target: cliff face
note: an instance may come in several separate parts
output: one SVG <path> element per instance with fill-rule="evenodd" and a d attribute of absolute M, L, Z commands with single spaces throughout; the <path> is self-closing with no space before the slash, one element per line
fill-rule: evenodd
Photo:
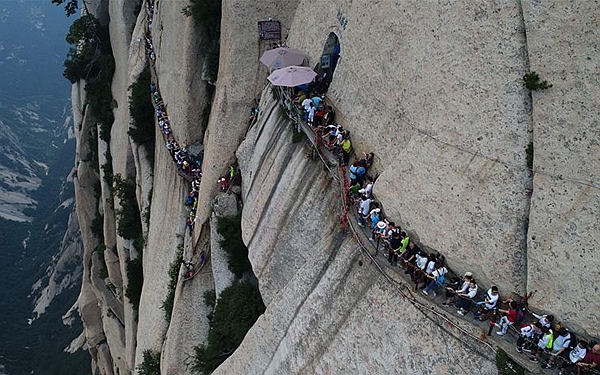
<path fill-rule="evenodd" d="M 231 374 L 383 373 L 496 373 L 490 349 L 442 325 L 417 306 L 401 298 L 394 286 L 370 265 L 352 238 L 341 231 L 339 187 L 303 143 L 292 143 L 292 131 L 268 88 L 261 97 L 259 121 L 249 130 L 248 109 L 264 87 L 267 70 L 257 60 L 269 44 L 257 41 L 256 22 L 272 17 L 281 20 L 288 45 L 307 51 L 310 67 L 318 63 L 327 37 L 333 32 L 340 40 L 341 56 L 327 97 L 337 111 L 337 120 L 350 130 L 355 151 L 376 152 L 374 193 L 388 214 L 428 250 L 441 252 L 455 272 L 471 271 L 483 285 L 498 285 L 503 295 L 539 290 L 529 305 L 558 316 L 570 326 L 597 337 L 597 311 L 583 300 L 597 299 L 595 270 L 599 265 L 592 252 L 600 237 L 595 225 L 600 211 L 598 188 L 598 100 L 597 62 L 600 54 L 593 34 L 599 27 L 597 10 L 557 0 L 545 3 L 507 0 L 475 7 L 457 2 L 423 6 L 423 2 L 317 1 L 304 0 L 296 2 L 224 0 L 222 9 L 220 66 L 210 110 L 211 90 L 201 77 L 206 53 L 201 49 L 202 29 L 180 11 L 187 3 L 158 1 L 151 29 L 156 56 L 156 78 L 178 143 L 204 147 L 203 172 L 195 228 L 191 236 L 185 230 L 184 198 L 190 186 L 178 176 L 158 130 L 156 149 L 148 151 L 129 140 L 128 90 L 146 63 L 143 38 L 147 21 L 145 9 L 134 19 L 132 5 L 125 1 L 94 4 L 94 9 L 109 16 L 116 70 L 112 88 L 117 107 L 109 146 L 99 141 L 100 160 L 88 160 L 90 131 L 94 125 L 93 106 L 84 107 L 83 82 L 73 87 L 73 104 L 78 141 L 77 208 L 84 246 L 84 279 L 79 305 L 93 362 L 101 374 L 132 374 L 147 350 L 162 353 L 161 373 L 184 374 L 194 346 L 207 343 L 210 309 L 201 298 L 207 290 L 226 288 L 231 279 L 211 216 L 218 187 L 216 181 L 237 158 L 242 173 L 242 235 L 267 309 L 247 335 L 241 346 L 215 373 Z M 136 197 L 141 212 L 149 208 L 149 221 L 144 223 L 143 284 L 138 315 L 123 292 L 128 286 L 127 261 L 141 256 L 130 241 L 117 235 L 113 208 L 120 209 L 101 173 L 91 168 L 110 161 L 102 156 L 109 147 L 113 171 L 136 183 Z M 185 259 L 197 260 L 201 250 L 213 255 L 193 281 L 177 284 L 170 323 L 161 307 L 168 291 L 170 265 L 180 245 Z M 106 278 L 98 276 L 102 261 L 95 249 L 99 242 L 90 229 L 96 210 L 103 212 Z M 522 75 L 532 69 L 555 86 L 545 92 L 530 92 L 522 87 Z M 527 168 L 526 149 L 532 143 L 534 150 L 533 171 Z M 101 200 L 95 198 L 93 186 L 100 183 Z M 145 153 L 154 153 L 154 166 L 149 165 Z M 234 207 L 235 203 L 219 199 L 218 205 Z"/>
<path fill-rule="evenodd" d="M 254 270 L 261 283 L 261 292 L 268 309 L 247 335 L 241 347 L 214 374 L 331 374 L 351 373 L 386 374 L 421 373 L 427 368 L 430 373 L 469 373 L 493 374 L 497 371 L 493 362 L 486 358 L 486 354 L 462 344 L 444 330 L 429 321 L 371 266 L 363 256 L 354 240 L 342 231 L 337 218 L 341 213 L 339 191 L 331 177 L 323 168 L 319 160 L 311 160 L 303 143 L 291 143 L 292 131 L 290 124 L 279 116 L 278 107 L 268 90 L 261 100 L 262 115 L 258 123 L 248 134 L 237 153 L 243 173 L 244 189 L 243 231 Z M 416 335 L 425 338 L 426 343 L 412 339 Z M 441 351 L 449 355 L 434 356 Z M 453 360 L 454 356 L 461 358 L 460 362 Z"/>
<path fill-rule="evenodd" d="M 597 337 L 600 333 L 598 325 L 598 313 L 588 302 L 590 298 L 598 298 L 598 289 L 595 284 L 599 258 L 593 254 L 600 244 L 600 235 L 597 224 L 600 213 L 599 175 L 600 171 L 600 127 L 596 108 L 600 105 L 598 63 L 599 45 L 595 42 L 599 25 L 598 10 L 590 3 L 573 4 L 565 3 L 543 3 L 525 1 L 529 52 L 532 70 L 543 72 L 553 86 L 549 91 L 533 94 L 533 144 L 535 152 L 534 165 L 534 191 L 532 200 L 528 241 L 527 263 L 528 289 L 540 291 L 533 300 L 535 305 L 556 313 L 575 327 Z"/>

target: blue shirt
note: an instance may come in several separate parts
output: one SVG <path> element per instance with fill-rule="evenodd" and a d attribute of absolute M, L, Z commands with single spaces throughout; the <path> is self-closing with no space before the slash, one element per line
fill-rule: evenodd
<path fill-rule="evenodd" d="M 322 98 L 318 96 L 316 96 L 311 99 L 313 103 L 315 108 L 318 108 L 321 102 L 322 102 Z"/>

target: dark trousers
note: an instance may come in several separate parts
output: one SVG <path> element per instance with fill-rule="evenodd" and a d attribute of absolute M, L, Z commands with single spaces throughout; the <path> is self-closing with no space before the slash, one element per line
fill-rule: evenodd
<path fill-rule="evenodd" d="M 347 152 L 343 151 L 343 163 L 344 165 L 348 165 L 349 160 L 350 156 L 350 152 Z"/>
<path fill-rule="evenodd" d="M 459 297 L 459 300 L 458 307 L 464 309 L 462 310 L 468 311 L 471 309 L 473 301 L 471 299 L 463 297 Z"/>
<path fill-rule="evenodd" d="M 393 265 L 397 265 L 398 261 L 398 255 L 396 251 L 390 248 L 388 252 L 388 262 Z"/>

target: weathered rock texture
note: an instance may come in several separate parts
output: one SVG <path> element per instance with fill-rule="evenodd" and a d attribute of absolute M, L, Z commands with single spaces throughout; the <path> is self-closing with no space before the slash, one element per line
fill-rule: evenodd
<path fill-rule="evenodd" d="M 244 240 L 248 243 L 250 256 L 267 309 L 247 335 L 241 347 L 214 374 L 331 374 L 354 373 L 377 374 L 433 373 L 469 373 L 493 374 L 497 371 L 494 364 L 467 347 L 453 344 L 452 336 L 428 321 L 368 264 L 353 239 L 344 234 L 335 219 L 340 209 L 338 192 L 319 162 L 308 159 L 304 145 L 291 143 L 292 131 L 277 113 L 267 92 L 262 101 L 265 115 L 249 133 L 238 153 L 245 183 L 243 195 L 246 202 L 243 213 Z M 407 339 L 417 333 L 422 337 L 437 337 L 426 343 Z M 452 355 L 437 356 L 432 364 L 432 353 L 445 352 Z M 268 116 L 273 109 L 276 116 Z"/>
<path fill-rule="evenodd" d="M 309 51 L 311 66 L 317 63 L 329 32 L 335 32 L 341 43 L 341 58 L 327 96 L 337 109 L 338 118 L 351 132 L 355 150 L 376 152 L 375 172 L 379 175 L 374 190 L 388 214 L 428 248 L 445 254 L 450 266 L 458 272 L 471 271 L 486 285 L 497 284 L 503 293 L 540 290 L 531 305 L 561 314 L 561 318 L 597 336 L 597 311 L 586 302 L 591 291 L 598 298 L 598 289 L 592 286 L 598 264 L 591 251 L 599 242 L 600 232 L 592 228 L 597 220 L 599 203 L 597 165 L 598 144 L 597 117 L 593 112 L 598 99 L 597 57 L 600 53 L 594 37 L 599 15 L 594 3 L 575 6 L 565 1 L 536 2 L 504 1 L 474 6 L 456 2 L 423 5 L 418 2 L 333 1 L 318 5 L 319 12 L 311 12 L 318 4 L 314 1 L 302 1 L 297 12 L 311 17 L 294 17 L 288 44 Z M 522 87 L 521 76 L 532 69 L 556 84 L 548 92 L 533 92 L 533 108 L 528 90 Z M 527 169 L 525 148 L 533 141 L 535 152 L 534 174 Z M 569 280 L 574 264 L 581 264 L 575 280 Z M 530 218 L 533 233 L 526 239 Z M 534 203 L 529 207 L 532 188 Z M 555 307 L 560 294 L 561 307 Z"/>
<path fill-rule="evenodd" d="M 528 289 L 539 291 L 533 299 L 534 306 L 553 312 L 575 328 L 584 330 L 596 337 L 600 336 L 599 315 L 597 308 L 589 301 L 598 300 L 600 293 L 597 285 L 599 262 L 596 252 L 600 245 L 600 128 L 598 109 L 600 105 L 600 70 L 599 65 L 600 47 L 598 41 L 600 26 L 598 3 L 555 1 L 546 2 L 524 1 L 525 14 L 531 69 L 538 72 L 554 86 L 550 90 L 533 93 L 533 109 L 534 185 L 528 237 L 527 265 Z"/>
<path fill-rule="evenodd" d="M 227 172 L 227 167 L 235 161 L 235 151 L 242 140 L 249 124 L 249 109 L 262 88 L 266 73 L 257 62 L 264 50 L 268 49 L 272 46 L 257 39 L 257 22 L 266 20 L 270 17 L 281 20 L 284 33 L 287 28 L 298 1 L 263 0 L 259 2 L 244 0 L 223 0 L 222 5 L 222 18 L 219 68 L 216 89 L 204 142 L 206 147 L 203 164 L 203 179 L 200 190 L 197 216 L 200 223 L 209 218 L 210 208 L 210 201 L 216 194 L 218 190 L 217 180 Z"/>
<path fill-rule="evenodd" d="M 46 309 L 55 298 L 65 290 L 73 287 L 80 282 L 83 272 L 83 265 L 82 258 L 83 248 L 79 234 L 79 224 L 74 209 L 69 216 L 67 228 L 58 252 L 51 265 L 48 266 L 46 273 L 48 280 L 47 284 L 40 290 L 42 283 L 41 279 L 33 285 L 31 296 L 35 296 L 33 313 L 35 318 L 44 313 Z"/>
<path fill-rule="evenodd" d="M 128 88 L 142 69 L 145 60 L 142 42 L 146 19 L 144 10 L 135 21 L 131 1 L 92 2 L 91 7 L 110 27 L 116 67 L 112 93 L 117 104 L 110 145 L 114 171 L 136 182 L 138 204 L 150 213 L 143 256 L 144 284 L 137 319 L 122 291 L 127 286 L 126 261 L 138 255 L 132 244 L 116 235 L 109 188 L 96 167 L 109 159 L 90 160 L 88 139 L 94 126 L 93 105 L 84 109 L 83 81 L 72 88 L 77 140 L 76 200 L 84 250 L 84 272 L 79 306 L 94 367 L 102 374 L 132 374 L 147 350 L 161 353 L 161 367 L 164 374 L 185 374 L 194 346 L 206 343 L 209 327 L 204 291 L 225 288 L 232 279 L 218 250 L 196 278 L 175 287 L 175 307 L 169 323 L 161 306 L 167 294 L 169 266 L 182 242 L 186 259 L 196 259 L 219 241 L 208 221 L 218 188 L 216 181 L 236 159 L 234 153 L 246 136 L 236 155 L 242 172 L 243 235 L 267 310 L 250 331 L 239 349 L 215 372 L 219 374 L 464 373 L 491 374 L 497 372 L 489 356 L 429 321 L 417 308 L 402 299 L 362 257 L 352 240 L 339 231 L 339 192 L 320 164 L 309 159 L 306 145 L 291 142 L 292 136 L 268 90 L 262 97 L 258 122 L 248 135 L 248 110 L 264 85 L 268 71 L 257 62 L 263 50 L 272 46 L 257 39 L 256 22 L 272 17 L 281 20 L 288 45 L 307 51 L 310 67 L 317 64 L 329 34 L 335 32 L 341 43 L 341 57 L 328 94 L 340 122 L 350 131 L 356 152 L 375 151 L 375 194 L 389 215 L 426 248 L 444 254 L 455 272 L 471 271 L 485 287 L 496 283 L 504 294 L 540 290 L 530 302 L 531 307 L 552 313 L 580 331 L 599 336 L 594 301 L 600 297 L 595 283 L 600 263 L 593 253 L 600 241 L 597 223 L 600 212 L 598 93 L 598 8 L 595 2 L 507 0 L 477 4 L 459 2 L 312 0 L 278 1 L 223 0 L 219 75 L 207 121 L 210 92 L 202 78 L 203 57 L 201 28 L 181 13 L 188 1 L 158 1 L 152 29 L 158 82 L 176 140 L 190 145 L 203 142 L 204 157 L 196 226 L 192 237 L 185 232 L 183 200 L 190 186 L 179 178 L 158 133 L 153 173 L 145 152 L 129 141 Z M 117 251 L 104 254 L 109 278 L 100 278 L 101 258 L 93 251 L 99 242 L 89 228 L 97 210 L 104 214 L 104 243 Z M 522 75 L 532 69 L 554 85 L 548 91 L 531 93 L 522 86 Z M 535 148 L 533 172 L 527 166 L 525 149 L 531 142 Z M 101 200 L 96 199 L 93 186 L 100 183 Z"/>

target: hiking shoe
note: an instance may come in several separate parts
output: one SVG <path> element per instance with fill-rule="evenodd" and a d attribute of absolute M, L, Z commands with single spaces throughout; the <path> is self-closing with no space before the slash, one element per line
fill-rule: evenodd
<path fill-rule="evenodd" d="M 465 316 L 465 312 L 466 313 L 464 310 L 460 309 L 457 311 L 457 314 L 461 316 Z"/>
<path fill-rule="evenodd" d="M 445 308 L 449 308 L 450 306 L 450 304 L 443 302 L 445 303 L 440 304 Z"/>
<path fill-rule="evenodd" d="M 523 348 L 521 349 L 525 352 L 531 353 L 533 351 L 531 349 L 527 348 Z"/>
<path fill-rule="evenodd" d="M 535 362 L 539 362 L 538 358 L 536 357 L 530 357 L 530 359 L 529 357 L 530 361 Z"/>
<path fill-rule="evenodd" d="M 369 241 L 373 242 L 375 240 L 373 238 L 369 237 Z"/>
<path fill-rule="evenodd" d="M 500 336 L 503 336 L 507 333 L 500 331 L 496 332 L 496 334 Z"/>
<path fill-rule="evenodd" d="M 547 364 L 540 366 L 545 369 L 550 369 L 554 367 L 552 364 L 548 363 Z"/>
<path fill-rule="evenodd" d="M 523 353 L 523 348 L 519 347 L 516 347 L 516 351 L 520 353 Z"/>
<path fill-rule="evenodd" d="M 422 293 L 427 296 L 430 294 L 425 290 L 422 290 Z"/>

